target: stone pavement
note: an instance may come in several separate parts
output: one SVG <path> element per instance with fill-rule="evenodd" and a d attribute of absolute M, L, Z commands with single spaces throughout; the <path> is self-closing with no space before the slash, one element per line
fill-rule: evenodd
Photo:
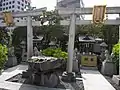
<path fill-rule="evenodd" d="M 116 90 L 104 77 L 99 71 L 95 70 L 81 70 L 83 79 L 83 82 L 85 90 Z"/>
<path fill-rule="evenodd" d="M 24 84 L 16 83 L 5 81 L 6 80 L 18 74 L 23 72 L 23 71 L 27 70 L 28 66 L 27 68 L 27 65 L 19 65 L 17 66 L 16 66 L 12 68 L 10 68 L 6 70 L 1 74 L 3 75 L 0 75 L 0 90 L 6 90 L 4 89 L 9 90 L 66 90 L 64 89 L 59 89 L 51 88 L 47 88 L 36 86 Z"/>
<path fill-rule="evenodd" d="M 27 70 L 28 66 L 27 68 L 27 65 L 18 65 L 18 66 L 11 68 L 8 69 L 3 72 L 1 76 L 0 74 L 0 90 L 6 90 L 4 89 L 9 90 L 69 90 L 67 89 L 59 89 L 57 88 L 58 89 L 52 88 L 48 88 L 36 86 L 24 84 L 17 83 L 5 81 L 6 80 L 18 74 L 23 72 L 23 71 Z M 105 79 L 103 75 L 98 72 L 100 71 L 94 70 L 82 70 L 84 69 L 81 70 L 82 74 L 84 87 L 85 90 L 115 90 L 115 88 Z"/>

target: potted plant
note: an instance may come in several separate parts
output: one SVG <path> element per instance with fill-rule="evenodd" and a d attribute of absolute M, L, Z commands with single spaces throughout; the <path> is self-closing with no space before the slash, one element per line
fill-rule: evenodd
<path fill-rule="evenodd" d="M 7 47 L 4 45 L 0 44 L 0 74 L 2 70 L 6 61 L 7 61 L 7 57 L 9 57 L 7 55 L 8 51 Z"/>

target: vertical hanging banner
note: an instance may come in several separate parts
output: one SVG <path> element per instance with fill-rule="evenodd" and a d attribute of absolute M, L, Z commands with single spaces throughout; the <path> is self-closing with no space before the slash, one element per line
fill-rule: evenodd
<path fill-rule="evenodd" d="M 93 23 L 97 24 L 105 22 L 104 21 L 106 10 L 106 5 L 96 5 L 98 6 L 94 6 L 93 11 Z"/>
<path fill-rule="evenodd" d="M 11 12 L 4 12 L 3 14 L 4 20 L 7 26 L 11 26 L 14 25 L 14 20 Z"/>

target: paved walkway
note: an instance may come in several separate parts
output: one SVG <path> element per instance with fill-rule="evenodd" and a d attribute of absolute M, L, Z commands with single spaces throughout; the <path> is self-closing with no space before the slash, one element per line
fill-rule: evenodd
<path fill-rule="evenodd" d="M 116 90 L 104 77 L 101 73 L 100 75 L 100 72 L 96 70 L 81 70 L 83 79 L 84 86 L 85 90 Z"/>
<path fill-rule="evenodd" d="M 28 67 L 25 65 L 18 65 L 18 66 L 5 70 L 2 74 L 1 76 L 0 74 L 0 88 L 2 88 L 9 90 L 69 90 L 67 89 L 63 89 L 47 88 L 41 87 L 30 85 L 23 84 L 11 82 L 5 81 L 6 80 L 18 74 L 23 72 L 23 71 L 27 70 Z M 96 70 L 81 70 L 82 73 L 84 86 L 85 90 L 115 90 L 113 86 L 105 79 L 103 75 L 102 75 Z M 3 89 L 0 89 L 1 90 Z"/>
<path fill-rule="evenodd" d="M 17 83 L 5 81 L 6 80 L 18 74 L 23 72 L 24 71 L 28 69 L 27 65 L 20 65 L 16 66 L 12 68 L 10 68 L 4 71 L 0 77 L 0 90 L 5 90 L 3 89 L 12 90 L 63 90 L 65 89 L 61 89 L 47 88 L 41 87 L 30 85 Z"/>

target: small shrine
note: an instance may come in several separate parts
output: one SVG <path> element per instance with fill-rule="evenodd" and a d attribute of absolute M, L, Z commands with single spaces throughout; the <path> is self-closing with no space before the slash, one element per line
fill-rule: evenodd
<path fill-rule="evenodd" d="M 101 50 L 101 46 L 100 46 L 103 40 L 100 38 L 95 38 L 91 36 L 85 35 L 87 36 L 79 36 L 79 51 L 81 54 L 81 58 L 80 56 L 81 61 L 81 65 L 87 67 L 97 67 L 97 56 L 100 54 Z"/>

